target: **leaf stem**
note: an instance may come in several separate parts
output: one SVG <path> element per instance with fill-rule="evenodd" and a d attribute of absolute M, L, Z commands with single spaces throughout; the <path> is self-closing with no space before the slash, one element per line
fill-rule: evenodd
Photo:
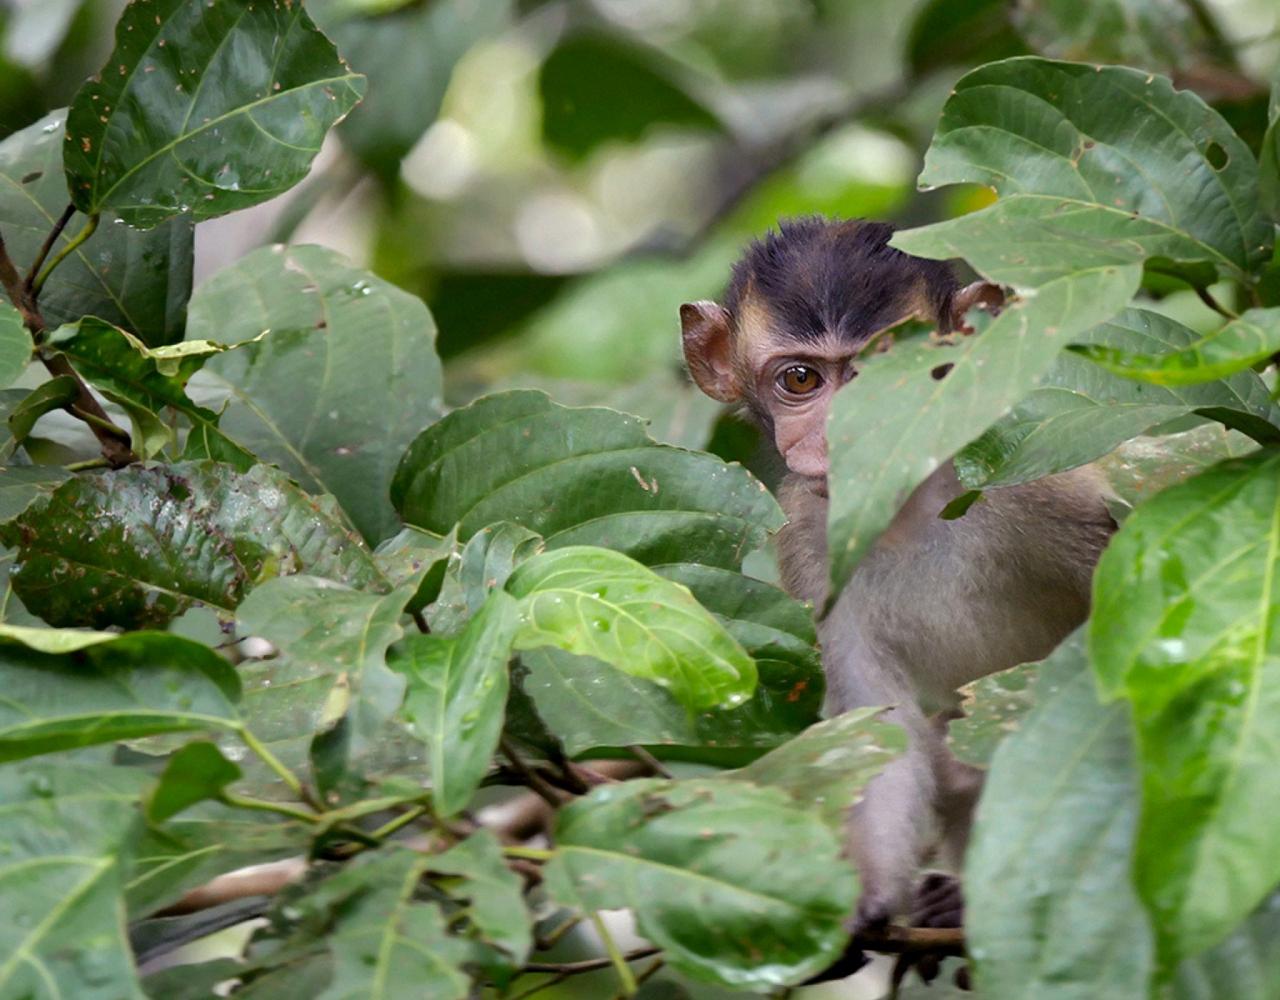
<path fill-rule="evenodd" d="M 1239 319 L 1238 314 L 1223 306 L 1216 300 L 1207 288 L 1196 286 L 1195 291 L 1197 295 L 1206 306 L 1229 320 Z"/>
<path fill-rule="evenodd" d="M 622 988 L 622 997 L 627 998 L 634 996 L 638 988 L 635 976 L 627 963 L 628 959 L 621 951 L 598 911 L 592 911 L 590 918 L 601 940 L 618 977 Z"/>
<path fill-rule="evenodd" d="M 238 732 L 241 739 L 252 752 L 256 755 L 274 772 L 280 777 L 294 794 L 306 801 L 310 799 L 299 778 L 295 775 L 247 728 L 241 728 Z"/>
<path fill-rule="evenodd" d="M 65 471 L 74 472 L 87 471 L 100 468 L 107 468 L 111 467 L 111 462 L 104 457 L 99 457 L 91 459 L 70 463 L 64 466 Z"/>
<path fill-rule="evenodd" d="M 36 276 L 53 246 L 76 210 L 74 204 L 68 204 L 50 232 L 46 238 L 29 269 L 24 284 L 24 288 L 29 295 L 33 295 Z"/>
<path fill-rule="evenodd" d="M 394 818 L 372 832 L 371 836 L 379 841 L 386 838 L 425 815 L 429 812 L 429 807 L 425 805 L 419 805 Z"/>
<path fill-rule="evenodd" d="M 547 802 L 554 810 L 564 804 L 564 800 L 554 787 L 521 757 L 511 740 L 504 735 L 500 741 L 501 749 L 525 784 Z"/>
<path fill-rule="evenodd" d="M 93 235 L 98 225 L 100 217 L 97 213 L 90 216 L 86 224 L 49 262 L 30 286 L 33 300 L 38 298 L 45 283 L 50 275 L 64 259 L 76 250 Z"/>
<path fill-rule="evenodd" d="M 291 805 L 244 797 L 228 792 L 224 792 L 218 797 L 221 801 L 230 806 L 244 809 L 273 813 L 300 820 L 309 824 L 316 824 L 322 818 L 315 813 Z"/>
<path fill-rule="evenodd" d="M 645 748 L 639 745 L 628 745 L 626 749 L 654 774 L 667 779 L 674 779 L 674 774 L 667 767 Z"/>
<path fill-rule="evenodd" d="M 517 845 L 509 845 L 502 848 L 503 855 L 507 857 L 542 862 L 547 861 L 554 857 L 555 852 L 551 850 Z"/>
<path fill-rule="evenodd" d="M 83 408 L 74 402 L 69 405 L 70 412 L 79 419 L 91 427 L 99 430 L 121 441 L 126 444 L 130 444 L 130 435 L 121 428 L 113 423 L 110 419 Z"/>

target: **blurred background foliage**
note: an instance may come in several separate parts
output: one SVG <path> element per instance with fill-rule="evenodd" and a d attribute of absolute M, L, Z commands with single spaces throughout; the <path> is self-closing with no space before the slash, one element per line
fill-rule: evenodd
<path fill-rule="evenodd" d="M 1124 63 L 1168 75 L 1214 104 L 1255 149 L 1266 124 L 1268 83 L 1280 59 L 1280 4 L 1272 0 L 422 0 L 306 0 L 309 11 L 368 82 L 367 98 L 333 134 L 308 180 L 275 202 L 197 226 L 196 282 L 266 242 L 320 243 L 426 299 L 436 318 L 449 402 L 457 404 L 496 388 L 538 385 L 565 403 L 602 402 L 650 418 L 655 438 L 749 461 L 759 473 L 752 433 L 688 387 L 679 363 L 677 310 L 680 302 L 718 296 L 742 243 L 791 213 L 869 216 L 918 225 L 988 204 L 984 188 L 917 192 L 915 178 L 943 101 L 961 73 L 983 62 L 1029 52 L 1067 59 Z M 0 138 L 64 104 L 108 53 L 122 0 L 0 0 Z M 1191 291 L 1171 291 L 1153 277 L 1149 289 L 1156 307 L 1200 328 L 1217 322 Z M 718 996 L 655 979 L 645 997 Z M 594 996 L 591 976 L 559 995 Z"/>

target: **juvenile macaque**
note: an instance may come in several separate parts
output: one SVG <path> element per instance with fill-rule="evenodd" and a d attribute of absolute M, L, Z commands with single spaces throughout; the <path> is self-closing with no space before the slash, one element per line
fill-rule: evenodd
<path fill-rule="evenodd" d="M 1024 485 L 989 491 L 958 520 L 940 520 L 942 508 L 964 492 L 949 461 L 916 488 L 820 624 L 829 715 L 866 705 L 894 706 L 888 717 L 907 728 L 910 750 L 874 779 L 850 817 L 850 852 L 860 870 L 863 887 L 854 928 L 863 929 L 902 915 L 921 926 L 956 926 L 962 914 L 958 882 L 933 875 L 914 888 L 920 867 L 931 856 L 944 867 L 959 867 L 981 774 L 951 757 L 945 742 L 946 722 L 957 714 L 957 687 L 989 673 L 1043 657 L 1088 615 L 1091 571 L 1113 528 L 1100 478 L 1087 468 Z M 997 309 L 1003 300 L 999 288 L 983 282 L 960 288 L 947 264 L 910 257 L 887 246 L 892 229 L 887 224 L 807 218 L 788 222 L 748 248 L 734 268 L 723 306 L 703 301 L 681 307 L 683 347 L 689 370 L 700 388 L 715 399 L 745 405 L 788 468 L 778 494 L 789 519 L 778 540 L 783 581 L 793 595 L 823 609 L 828 587 L 826 420 L 833 394 L 858 374 L 859 354 L 876 335 L 913 317 L 932 323 L 940 333 L 963 329 L 965 313 L 976 305 Z M 833 484 L 834 489 L 859 489 L 855 481 Z"/>

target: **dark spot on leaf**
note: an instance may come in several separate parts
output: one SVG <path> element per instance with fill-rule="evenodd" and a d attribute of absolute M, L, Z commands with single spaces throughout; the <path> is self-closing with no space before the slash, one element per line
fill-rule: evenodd
<path fill-rule="evenodd" d="M 942 380 L 954 367 L 954 363 L 948 363 L 937 365 L 931 369 L 930 374 L 934 380 Z"/>
<path fill-rule="evenodd" d="M 43 171 L 37 170 L 24 175 L 21 179 L 21 184 L 28 184 L 37 180 L 43 176 Z"/>
<path fill-rule="evenodd" d="M 1221 170 L 1226 167 L 1229 162 L 1229 157 L 1223 146 L 1215 141 L 1210 143 L 1205 150 L 1205 155 L 1211 167 L 1216 170 Z"/>

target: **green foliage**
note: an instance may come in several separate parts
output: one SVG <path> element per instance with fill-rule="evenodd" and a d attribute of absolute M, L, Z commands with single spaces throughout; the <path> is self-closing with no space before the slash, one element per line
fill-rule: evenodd
<path fill-rule="evenodd" d="M 1233 46 L 1214 5 L 1163 0 L 968 0 L 557 5 L 361 0 L 57 0 L 0 12 L 0 561 L 0 998 L 520 996 L 560 975 L 562 997 L 766 994 L 799 984 L 842 954 L 860 887 L 845 853 L 845 814 L 906 741 L 874 705 L 827 720 L 814 611 L 775 587 L 770 538 L 783 524 L 770 457 L 678 371 L 677 305 L 719 295 L 741 242 L 786 214 L 894 215 L 914 221 L 894 245 L 930 258 L 958 256 L 1009 293 L 1004 309 L 945 335 L 888 334 L 836 399 L 829 426 L 831 581 L 846 583 L 917 485 L 954 460 L 962 492 L 937 513 L 959 532 L 984 493 L 1092 463 L 1110 482 L 1119 530 L 1097 573 L 1092 621 L 1045 660 L 971 683 L 949 737 L 957 757 L 989 772 L 965 868 L 968 959 L 981 997 L 1270 1000 L 1279 990 L 1276 746 L 1280 744 L 1280 457 L 1276 393 L 1280 78 L 1262 83 L 1265 37 Z M 177 944 L 262 912 L 232 947 L 202 941 L 198 964 L 139 975 Z M 194 225 L 291 191 L 288 202 L 202 229 L 201 286 L 192 294 Z M 209 881 L 218 886 L 306 874 L 210 910 Z M 628 951 L 608 910 L 629 909 L 645 948 Z M 920 153 L 924 188 L 965 184 L 943 198 L 907 199 Z M 297 228 L 353 254 L 290 242 Z M 907 982 L 902 997 L 947 994 Z"/>

